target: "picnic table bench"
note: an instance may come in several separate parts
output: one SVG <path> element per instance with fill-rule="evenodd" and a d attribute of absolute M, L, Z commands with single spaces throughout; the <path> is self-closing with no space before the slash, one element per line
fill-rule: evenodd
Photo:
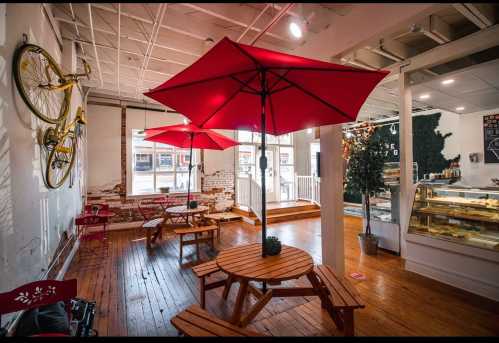
<path fill-rule="evenodd" d="M 214 231 L 218 230 L 217 226 L 212 225 L 210 226 L 193 227 L 176 229 L 175 228 L 174 233 L 180 236 L 179 240 L 180 246 L 180 253 L 179 260 L 182 261 L 183 251 L 183 246 L 195 244 L 196 246 L 196 256 L 198 260 L 200 259 L 199 244 L 203 242 L 209 242 L 214 249 Z M 184 241 L 184 235 L 194 234 L 194 239 Z M 208 235 L 207 237 L 203 237 L 206 232 Z"/>
<path fill-rule="evenodd" d="M 333 270 L 331 266 L 325 265 L 318 265 L 314 267 L 314 271 L 326 291 L 327 299 L 322 299 L 322 304 L 330 314 L 338 329 L 344 330 L 345 336 L 354 336 L 354 310 L 360 308 L 364 308 L 365 306 L 359 294 L 351 283 L 344 277 L 339 277 Z"/>
<path fill-rule="evenodd" d="M 175 316 L 171 320 L 172 325 L 180 332 L 186 336 L 194 337 L 217 336 L 234 336 L 238 337 L 251 336 L 265 336 L 263 334 L 233 325 L 211 314 L 199 307 L 199 305 L 192 305 Z"/>
<path fill-rule="evenodd" d="M 217 237 L 218 241 L 220 239 L 220 235 L 221 223 L 239 219 L 241 219 L 241 216 L 237 214 L 230 212 L 220 212 L 222 213 L 217 213 L 205 214 L 204 217 L 206 219 L 214 222 L 218 229 L 217 232 Z"/>

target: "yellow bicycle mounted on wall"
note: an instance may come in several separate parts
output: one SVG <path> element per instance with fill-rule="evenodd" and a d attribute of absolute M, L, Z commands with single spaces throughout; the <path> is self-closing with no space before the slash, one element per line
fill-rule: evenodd
<path fill-rule="evenodd" d="M 86 123 L 84 112 L 81 106 L 79 106 L 74 120 L 69 123 L 67 121 L 70 112 L 72 91 L 74 85 L 79 85 L 78 80 L 81 76 L 89 78 L 91 71 L 89 65 L 83 60 L 85 74 L 64 74 L 58 64 L 47 51 L 37 45 L 29 44 L 24 44 L 17 49 L 14 56 L 13 67 L 15 82 L 22 98 L 31 111 L 39 118 L 47 123 L 56 125 L 45 130 L 41 144 L 47 149 L 48 155 L 45 177 L 47 186 L 51 188 L 58 188 L 63 184 L 69 175 L 74 164 L 78 138 L 81 133 L 81 126 Z"/>

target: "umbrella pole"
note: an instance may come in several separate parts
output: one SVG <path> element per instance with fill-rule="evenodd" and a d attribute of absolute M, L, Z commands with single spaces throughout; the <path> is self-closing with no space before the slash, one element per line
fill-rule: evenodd
<path fill-rule="evenodd" d="M 267 93 L 266 92 L 266 75 L 264 69 L 261 72 L 261 86 L 262 90 L 261 97 L 261 104 L 262 108 L 261 113 L 261 155 L 260 159 L 261 179 L 261 189 L 262 193 L 261 200 L 261 208 L 262 216 L 261 220 L 262 224 L 262 257 L 266 256 L 265 246 L 266 236 L 266 194 L 265 171 L 267 167 L 266 148 L 266 119 L 265 106 Z"/>
<path fill-rule="evenodd" d="M 188 184 L 187 189 L 188 187 L 187 198 L 186 209 L 189 209 L 190 197 L 190 182 L 192 166 L 192 153 L 193 145 L 194 133 L 191 133 L 190 151 L 189 166 L 188 180 Z"/>

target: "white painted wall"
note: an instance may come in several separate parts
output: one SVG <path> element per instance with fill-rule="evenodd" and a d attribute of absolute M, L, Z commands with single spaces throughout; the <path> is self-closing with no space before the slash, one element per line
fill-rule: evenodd
<path fill-rule="evenodd" d="M 29 42 L 37 44 L 48 50 L 57 61 L 61 61 L 61 53 L 50 25 L 43 12 L 41 4 L 21 4 L 9 3 L 0 5 L 0 198 L 0 293 L 40 278 L 51 260 L 64 231 L 73 232 L 74 217 L 82 210 L 82 192 L 84 188 L 84 151 L 85 139 L 80 145 L 75 166 L 74 185 L 70 189 L 68 183 L 56 190 L 48 190 L 44 184 L 42 173 L 42 159 L 36 139 L 37 130 L 48 128 L 48 125 L 37 119 L 26 106 L 18 94 L 13 78 L 11 66 L 14 50 L 22 41 L 22 33 L 28 34 Z M 74 117 L 77 105 L 82 104 L 79 92 L 75 87 L 73 95 L 71 112 Z"/>
<path fill-rule="evenodd" d="M 89 157 L 88 166 L 88 184 L 89 190 L 99 189 L 104 186 L 113 187 L 121 182 L 120 150 L 121 148 L 121 109 L 115 107 L 91 105 L 89 104 L 87 108 L 87 119 L 88 123 L 87 130 L 88 143 L 87 152 Z"/>
<path fill-rule="evenodd" d="M 492 186 L 491 177 L 499 178 L 499 164 L 485 164 L 483 158 L 484 154 L 483 131 L 483 116 L 491 114 L 495 114 L 499 113 L 499 108 L 492 110 L 461 115 L 460 124 L 460 133 L 459 137 L 461 158 L 462 180 L 463 183 L 475 186 Z M 470 163 L 468 154 L 476 152 L 480 153 L 480 159 L 478 163 Z"/>
<path fill-rule="evenodd" d="M 88 176 L 89 190 L 98 190 L 104 188 L 109 188 L 121 182 L 121 108 L 91 104 L 88 107 L 88 147 L 89 165 Z M 147 128 L 170 125 L 182 124 L 184 116 L 173 113 L 159 112 L 148 110 L 146 114 L 146 123 L 144 121 L 145 110 L 127 108 L 127 126 L 126 130 L 127 138 L 127 192 L 131 194 L 131 167 L 132 161 L 131 138 L 132 130 L 142 130 L 146 124 Z M 218 171 L 234 171 L 234 161 L 235 151 L 233 147 L 223 151 L 205 150 L 204 156 L 205 164 L 205 174 L 212 174 Z M 214 130 L 228 137 L 234 138 L 234 131 L 228 130 Z"/>

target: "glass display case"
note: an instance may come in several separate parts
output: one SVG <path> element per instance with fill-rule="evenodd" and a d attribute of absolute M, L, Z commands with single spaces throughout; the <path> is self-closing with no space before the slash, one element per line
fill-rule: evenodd
<path fill-rule="evenodd" d="M 375 196 L 370 198 L 371 209 L 370 213 L 371 217 L 371 220 L 376 220 L 398 224 L 399 224 L 399 185 L 391 185 L 386 187 L 385 191 L 381 193 L 377 193 Z"/>
<path fill-rule="evenodd" d="M 499 251 L 499 191 L 470 188 L 460 188 L 449 186 L 439 185 L 419 184 L 416 190 L 408 232 L 414 234 L 429 236 L 436 238 L 478 247 Z"/>

